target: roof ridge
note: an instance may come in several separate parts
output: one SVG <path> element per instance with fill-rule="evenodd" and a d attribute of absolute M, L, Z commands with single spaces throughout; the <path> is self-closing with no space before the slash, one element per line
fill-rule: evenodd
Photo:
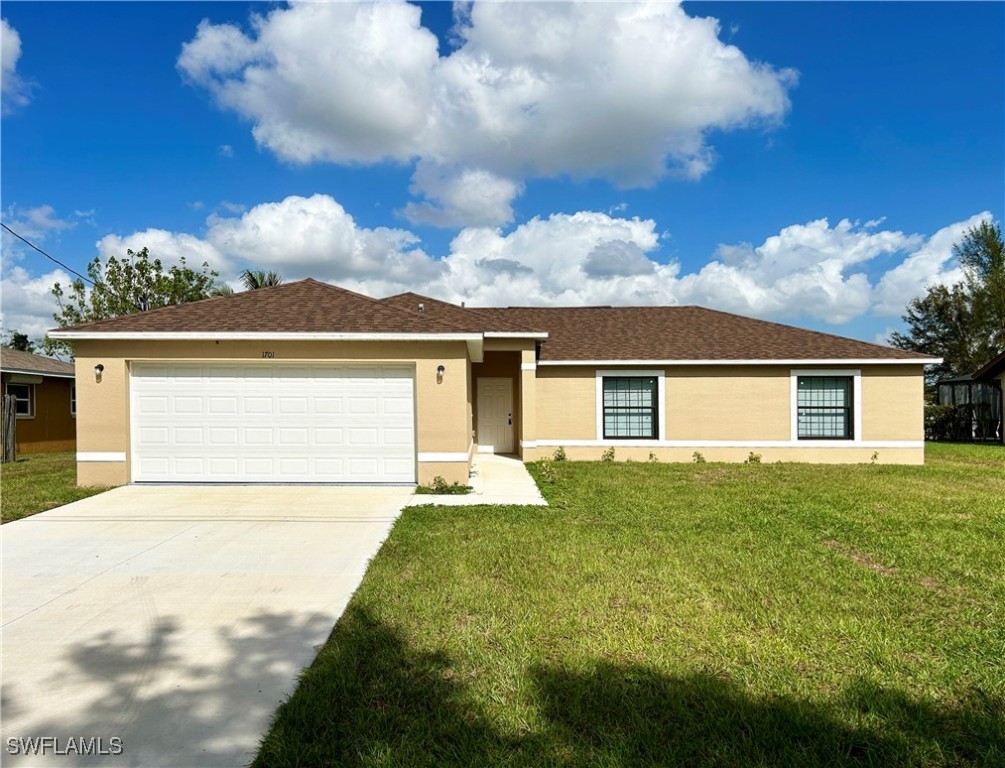
<path fill-rule="evenodd" d="M 411 296 L 415 298 L 448 306 L 456 310 L 467 313 L 472 313 L 482 308 L 469 307 L 460 305 L 413 291 L 406 291 L 386 297 L 380 300 L 382 302 L 390 302 L 393 300 Z M 510 327 L 513 332 L 519 332 L 534 333 L 534 330 L 527 326 L 507 320 L 505 324 Z M 423 315 L 425 314 L 414 310 L 407 310 L 401 307 L 395 308 Z"/>

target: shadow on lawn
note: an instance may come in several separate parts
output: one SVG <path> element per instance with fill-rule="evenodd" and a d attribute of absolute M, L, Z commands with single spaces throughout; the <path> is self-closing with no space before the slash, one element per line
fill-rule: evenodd
<path fill-rule="evenodd" d="M 642 666 L 599 663 L 587 673 L 554 666 L 531 667 L 529 695 L 544 724 L 527 726 L 525 733 L 502 733 L 470 695 L 465 682 L 446 656 L 415 651 L 396 632 L 361 609 L 350 608 L 294 696 L 281 708 L 255 765 L 261 768 L 277 766 L 430 765 L 501 765 L 620 766 L 649 765 L 811 766 L 876 765 L 1000 765 L 1005 761 L 1005 719 L 1002 703 L 976 693 L 957 706 L 935 706 L 911 700 L 902 693 L 858 681 L 830 706 L 784 697 L 754 698 L 735 683 L 702 673 L 676 678 Z M 856 726 L 835 719 L 839 712 Z"/>

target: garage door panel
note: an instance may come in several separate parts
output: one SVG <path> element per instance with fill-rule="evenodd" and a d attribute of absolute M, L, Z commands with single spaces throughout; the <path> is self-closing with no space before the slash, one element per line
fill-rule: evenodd
<path fill-rule="evenodd" d="M 133 480 L 151 482 L 415 482 L 414 381 L 412 368 L 404 366 L 291 365 L 270 363 L 233 365 L 136 363 L 132 367 Z"/>

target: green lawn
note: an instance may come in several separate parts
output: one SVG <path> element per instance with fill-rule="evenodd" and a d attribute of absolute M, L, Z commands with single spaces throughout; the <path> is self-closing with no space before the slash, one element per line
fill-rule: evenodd
<path fill-rule="evenodd" d="M 1005 765 L 1005 447 L 932 445 L 926 467 L 557 463 L 555 483 L 542 483 L 551 508 L 415 507 L 406 509 L 324 648 L 264 740 L 256 766 L 634 766 Z"/>
<path fill-rule="evenodd" d="M 106 488 L 80 488 L 76 486 L 76 460 L 74 452 L 22 455 L 17 461 L 0 465 L 0 514 L 4 523 L 25 517 L 102 492 Z"/>

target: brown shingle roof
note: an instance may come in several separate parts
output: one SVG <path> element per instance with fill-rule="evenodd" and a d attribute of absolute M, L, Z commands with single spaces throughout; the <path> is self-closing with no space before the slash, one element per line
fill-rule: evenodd
<path fill-rule="evenodd" d="M 541 361 L 612 360 L 697 360 L 930 359 L 926 355 L 694 306 L 596 307 L 543 308 L 527 307 L 495 308 L 465 308 L 409 292 L 378 300 L 311 279 L 145 312 L 60 330 L 104 332 L 369 333 L 421 333 L 546 332 L 548 337 L 541 347 Z M 419 302 L 425 305 L 424 312 L 417 312 Z"/>
<path fill-rule="evenodd" d="M 487 332 L 532 333 L 533 329 L 500 315 L 489 316 L 471 309 L 411 292 L 407 292 L 385 298 L 382 302 L 404 309 L 418 311 L 420 303 L 423 307 L 422 314 L 442 319 L 468 331 L 479 333 Z"/>
<path fill-rule="evenodd" d="M 107 320 L 59 329 L 65 331 L 125 332 L 249 332 L 410 333 L 461 333 L 465 330 L 444 319 L 400 308 L 351 291 L 311 279 L 265 288 L 132 314 Z"/>
<path fill-rule="evenodd" d="M 917 359 L 927 357 L 920 354 L 823 333 L 694 306 L 649 306 L 643 307 L 526 308 L 522 307 L 473 310 L 491 316 L 500 315 L 528 327 L 548 332 L 549 336 L 542 346 L 542 361 L 567 360 L 748 360 L 853 359 L 866 358 L 889 359 Z"/>
<path fill-rule="evenodd" d="M 6 371 L 21 371 L 45 375 L 74 376 L 75 370 L 74 364 L 61 361 L 17 350 L 5 346 L 0 349 L 0 370 Z"/>

